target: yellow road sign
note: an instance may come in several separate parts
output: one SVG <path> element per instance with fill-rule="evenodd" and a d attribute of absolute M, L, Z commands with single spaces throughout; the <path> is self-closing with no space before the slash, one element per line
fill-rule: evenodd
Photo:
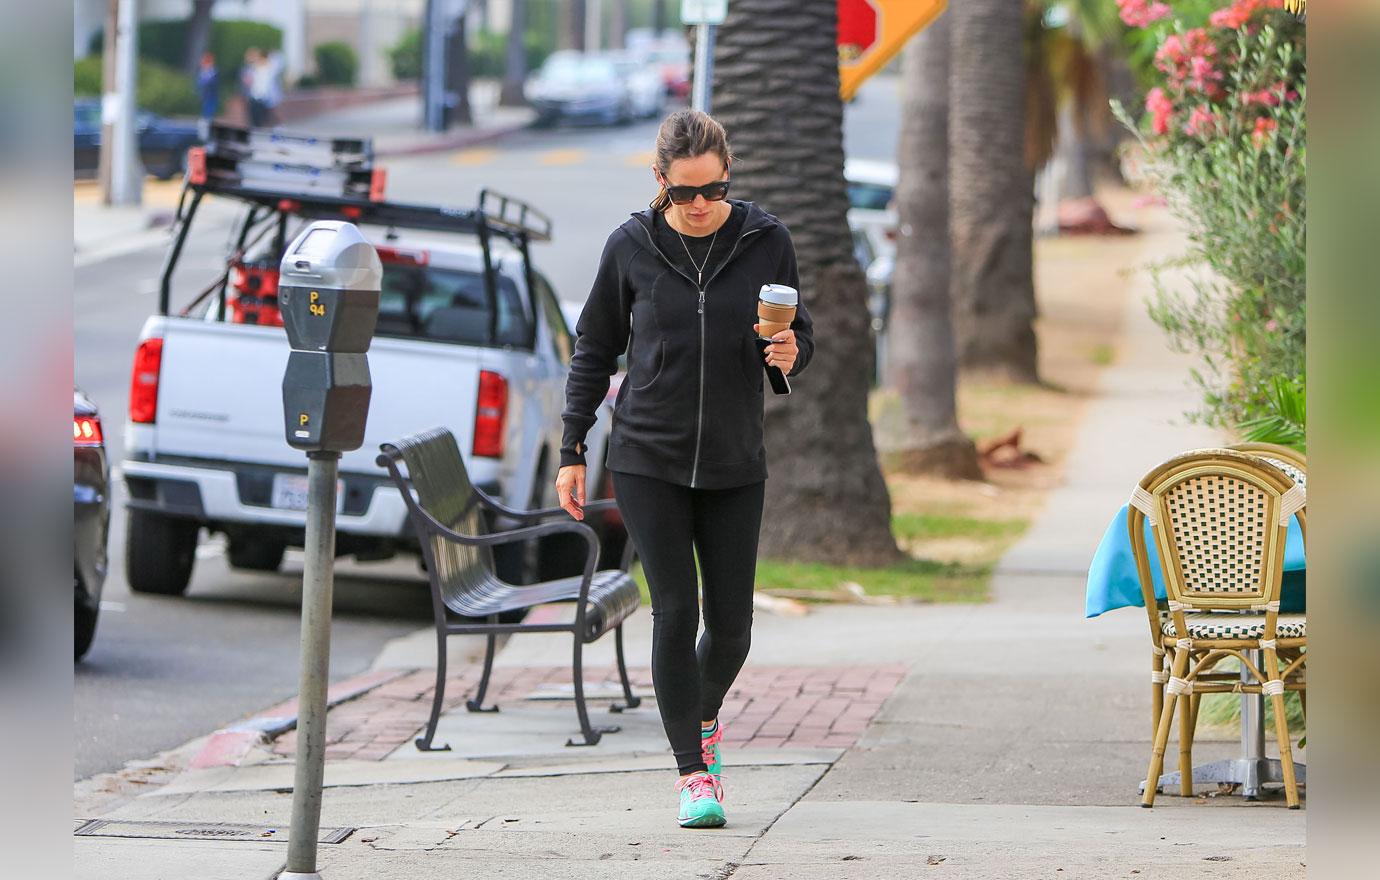
<path fill-rule="evenodd" d="M 845 100 L 851 99 L 862 83 L 880 69 L 903 48 L 907 41 L 936 18 L 947 7 L 947 0 L 839 0 L 838 46 L 841 96 Z"/>

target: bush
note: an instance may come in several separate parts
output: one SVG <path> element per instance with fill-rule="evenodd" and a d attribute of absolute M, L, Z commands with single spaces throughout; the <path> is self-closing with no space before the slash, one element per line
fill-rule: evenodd
<path fill-rule="evenodd" d="M 138 108 L 162 115 L 197 115 L 200 105 L 193 79 L 163 64 L 141 60 L 138 67 L 138 86 L 136 98 Z M 98 56 L 88 56 L 74 61 L 74 96 L 101 96 L 103 90 L 102 59 Z"/>
<path fill-rule="evenodd" d="M 314 48 L 317 72 L 315 77 L 323 85 L 354 86 L 358 69 L 358 60 L 354 49 L 348 44 L 342 41 L 332 41 L 319 44 Z"/>
<path fill-rule="evenodd" d="M 479 30 L 472 39 L 469 49 L 470 75 L 477 77 L 501 78 L 506 70 L 506 34 Z M 400 80 L 417 80 L 421 74 L 423 50 L 421 31 L 415 28 L 407 32 L 389 52 L 393 75 Z M 525 37 L 528 70 L 536 70 L 555 49 L 551 40 L 529 29 Z"/>
<path fill-rule="evenodd" d="M 420 29 L 413 29 L 404 33 L 398 42 L 388 52 L 393 75 L 396 79 L 404 81 L 420 79 L 421 74 L 423 49 Z"/>
<path fill-rule="evenodd" d="M 1202 365 L 1193 373 L 1205 396 L 1199 418 L 1217 427 L 1259 426 L 1261 418 L 1283 416 L 1278 382 L 1302 386 L 1306 343 L 1305 302 L 1306 74 L 1303 25 L 1279 9 L 1280 0 L 1240 0 L 1210 14 L 1206 27 L 1185 28 L 1165 6 L 1137 0 L 1119 0 L 1127 23 L 1156 32 L 1155 64 L 1161 83 L 1147 96 L 1144 130 L 1137 129 L 1119 105 L 1117 115 L 1137 133 L 1151 158 L 1150 173 L 1187 229 L 1190 245 L 1186 258 L 1172 265 L 1197 265 L 1210 270 L 1189 278 L 1186 291 L 1171 285 L 1164 271 L 1171 263 L 1155 267 L 1156 296 L 1150 312 L 1179 350 L 1198 353 Z"/>
<path fill-rule="evenodd" d="M 213 20 L 207 47 L 215 56 L 220 75 L 220 90 L 222 97 L 238 92 L 238 71 L 243 63 L 245 52 L 253 46 L 268 52 L 282 47 L 283 37 L 282 30 L 268 23 L 248 20 Z M 144 21 L 139 24 L 139 53 L 141 60 L 155 62 L 176 72 L 181 70 L 186 46 L 186 19 Z M 89 55 L 98 58 L 103 54 L 103 27 L 93 35 L 89 44 Z M 98 79 L 100 65 L 98 60 L 96 66 Z"/>

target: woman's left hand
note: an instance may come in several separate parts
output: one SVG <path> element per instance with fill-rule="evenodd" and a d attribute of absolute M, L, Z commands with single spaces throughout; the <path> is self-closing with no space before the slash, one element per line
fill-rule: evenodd
<path fill-rule="evenodd" d="M 788 373 L 792 369 L 797 357 L 798 351 L 794 330 L 786 329 L 775 334 L 772 338 L 772 343 L 764 348 L 764 356 L 767 364 L 780 368 L 783 373 Z M 759 330 L 761 324 L 754 324 L 754 330 Z"/>

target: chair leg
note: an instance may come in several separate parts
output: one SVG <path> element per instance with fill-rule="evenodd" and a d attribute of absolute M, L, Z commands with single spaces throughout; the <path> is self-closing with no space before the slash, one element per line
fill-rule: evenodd
<path fill-rule="evenodd" d="M 1152 746 L 1152 754 L 1144 790 L 1142 806 L 1147 808 L 1153 805 L 1159 778 L 1163 769 L 1164 756 L 1177 700 L 1175 695 L 1167 693 Z M 1186 670 L 1188 659 L 1188 651 L 1177 651 L 1174 657 L 1172 676 L 1181 678 Z"/>
<path fill-rule="evenodd" d="M 496 704 L 485 709 L 483 702 L 490 679 L 494 657 L 496 652 L 496 644 L 497 636 L 494 632 L 487 635 L 486 653 L 481 678 L 475 697 L 466 702 L 466 709 L 471 712 L 499 712 L 499 708 Z M 492 625 L 497 623 L 497 615 L 489 616 L 489 621 Z"/>
<path fill-rule="evenodd" d="M 641 703 L 641 698 L 633 694 L 626 667 L 623 637 L 623 626 L 621 622 L 615 629 L 615 641 L 617 664 L 625 699 L 623 704 L 614 703 L 610 707 L 610 711 L 614 713 L 621 713 L 626 709 L 638 707 Z"/>
<path fill-rule="evenodd" d="M 1181 795 L 1185 797 L 1193 797 L 1192 747 L 1194 735 L 1194 724 L 1199 695 L 1182 695 L 1177 698 L 1178 704 L 1177 709 L 1179 716 L 1179 766 L 1181 781 Z"/>
<path fill-rule="evenodd" d="M 443 704 L 447 665 L 446 636 L 444 629 L 438 629 L 437 670 L 437 676 L 431 713 L 424 735 L 415 740 L 416 747 L 422 751 L 451 751 L 450 745 L 432 746 Z"/>
<path fill-rule="evenodd" d="M 1152 699 L 1151 736 L 1153 740 L 1158 727 L 1159 719 L 1162 712 L 1164 699 L 1164 683 L 1153 680 L 1153 676 L 1157 676 L 1166 670 L 1166 657 L 1161 654 L 1152 654 Z"/>
<path fill-rule="evenodd" d="M 567 741 L 567 746 L 593 746 L 599 742 L 603 733 L 619 732 L 620 728 L 616 726 L 595 728 L 590 724 L 584 695 L 582 659 L 583 640 L 577 631 L 574 635 L 573 664 L 573 680 L 574 698 L 583 741 L 578 741 L 573 738 Z"/>
<path fill-rule="evenodd" d="M 1286 796 L 1286 802 L 1289 809 L 1298 809 L 1300 805 L 1290 739 L 1288 731 L 1284 697 L 1281 692 L 1271 696 L 1274 712 L 1275 731 L 1280 755 L 1281 770 Z M 1266 672 L 1271 681 L 1278 681 L 1280 673 L 1277 652 L 1271 648 L 1266 648 L 1264 652 L 1267 667 Z"/>

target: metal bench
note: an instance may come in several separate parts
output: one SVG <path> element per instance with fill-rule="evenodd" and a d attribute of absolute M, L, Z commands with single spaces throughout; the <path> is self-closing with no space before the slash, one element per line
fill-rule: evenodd
<path fill-rule="evenodd" d="M 614 712 L 638 706 L 641 701 L 632 691 L 625 666 L 622 622 L 640 606 L 640 591 L 628 572 L 634 552 L 631 540 L 626 543 L 619 568 L 595 571 L 600 548 L 596 533 L 589 525 L 571 519 L 491 533 L 483 509 L 518 522 L 531 522 L 568 513 L 559 507 L 527 511 L 511 509 L 472 484 L 454 436 L 447 429 L 437 428 L 383 445 L 376 462 L 388 471 L 404 498 L 427 565 L 437 632 L 437 680 L 430 718 L 424 735 L 415 740 L 419 751 L 448 751 L 432 744 L 443 704 L 447 660 L 446 637 L 453 634 L 486 634 L 487 650 L 477 694 L 465 704 L 470 712 L 497 711 L 497 707 L 483 708 L 499 634 L 523 632 L 570 632 L 573 636 L 573 675 L 574 697 L 583 740 L 570 739 L 566 745 L 595 745 L 604 733 L 618 732 L 619 726 L 592 728 L 585 703 L 582 672 L 582 647 L 613 629 L 625 704 L 611 707 Z M 578 533 L 589 545 L 583 574 L 525 586 L 509 584 L 495 574 L 492 546 L 560 533 Z M 506 623 L 499 620 L 500 613 L 558 601 L 576 601 L 573 623 Z M 587 513 L 609 510 L 617 503 L 611 499 L 584 504 Z M 469 620 L 452 623 L 448 611 Z"/>

